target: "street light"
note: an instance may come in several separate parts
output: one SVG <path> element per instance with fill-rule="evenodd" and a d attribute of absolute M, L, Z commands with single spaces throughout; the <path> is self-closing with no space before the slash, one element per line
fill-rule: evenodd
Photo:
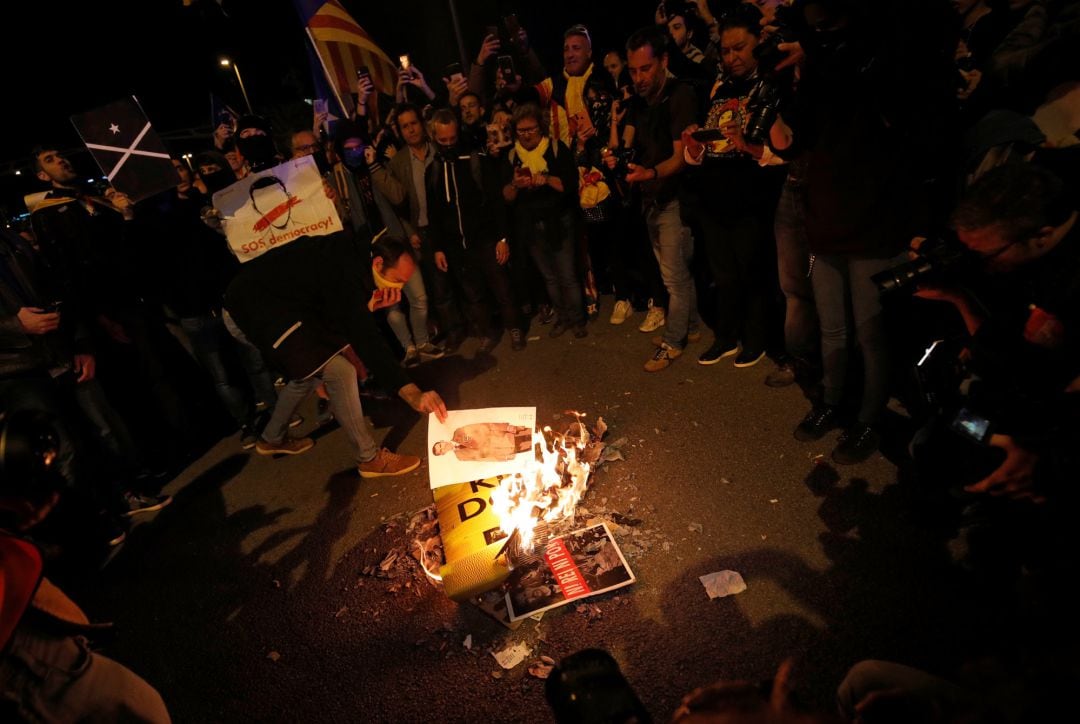
<path fill-rule="evenodd" d="M 237 64 L 227 57 L 221 57 L 219 60 L 220 65 L 224 68 L 232 67 L 234 70 L 249 114 L 253 114 L 252 106 L 249 99 Z"/>

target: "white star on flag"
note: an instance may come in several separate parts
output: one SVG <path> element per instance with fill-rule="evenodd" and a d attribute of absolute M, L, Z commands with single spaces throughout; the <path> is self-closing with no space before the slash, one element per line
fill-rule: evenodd
<path fill-rule="evenodd" d="M 119 133 L 120 129 L 118 125 L 114 123 L 109 126 L 109 130 L 115 135 Z"/>

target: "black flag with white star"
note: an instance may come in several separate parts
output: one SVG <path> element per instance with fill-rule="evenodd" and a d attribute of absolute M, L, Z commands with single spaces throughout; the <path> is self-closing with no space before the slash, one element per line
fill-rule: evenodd
<path fill-rule="evenodd" d="M 117 190 L 126 194 L 135 202 L 179 185 L 179 178 L 164 144 L 154 131 L 148 119 L 134 97 L 117 101 L 95 110 L 72 116 L 71 120 L 86 146 L 105 175 Z"/>

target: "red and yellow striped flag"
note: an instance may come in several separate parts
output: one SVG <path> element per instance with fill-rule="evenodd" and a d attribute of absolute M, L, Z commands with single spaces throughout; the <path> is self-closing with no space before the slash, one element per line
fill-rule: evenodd
<path fill-rule="evenodd" d="M 352 17 L 337 0 L 296 0 L 296 4 L 327 74 L 336 87 L 341 97 L 348 97 L 349 92 L 355 92 L 357 67 L 367 66 L 376 90 L 383 94 L 394 95 L 397 75 L 396 67 L 386 54 L 375 44 L 371 37 Z"/>

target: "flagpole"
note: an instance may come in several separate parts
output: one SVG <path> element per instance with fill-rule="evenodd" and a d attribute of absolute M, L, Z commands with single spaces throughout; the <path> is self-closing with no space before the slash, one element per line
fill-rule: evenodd
<path fill-rule="evenodd" d="M 466 54 L 457 11 L 455 0 L 448 0 L 452 23 L 459 52 L 462 67 L 467 74 L 470 66 L 467 54 Z"/>
<path fill-rule="evenodd" d="M 305 27 L 305 31 L 312 45 L 315 54 L 318 59 L 323 72 L 339 106 L 346 115 L 351 115 L 351 109 L 343 102 L 342 97 L 335 81 L 331 75 L 319 50 L 310 28 Z"/>

